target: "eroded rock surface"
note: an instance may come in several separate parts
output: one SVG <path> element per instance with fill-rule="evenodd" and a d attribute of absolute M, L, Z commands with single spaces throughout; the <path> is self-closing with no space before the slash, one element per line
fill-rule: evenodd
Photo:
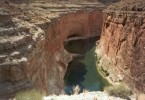
<path fill-rule="evenodd" d="M 7 4 L 3 3 L 0 12 L 0 22 L 1 20 L 0 27 L 0 97 L 8 97 L 20 90 L 31 88 L 36 88 L 47 94 L 60 94 L 64 87 L 64 81 L 63 79 L 67 68 L 67 64 L 71 61 L 72 57 L 63 47 L 63 43 L 69 36 L 74 35 L 88 36 L 95 35 L 100 35 L 102 24 L 102 10 L 104 7 L 104 5 L 98 2 L 94 3 L 81 3 L 77 5 L 75 4 L 53 4 L 41 2 L 31 3 L 30 2 L 29 6 L 25 4 L 18 5 L 13 3 Z"/>
<path fill-rule="evenodd" d="M 134 88 L 145 92 L 145 42 L 145 1 L 143 0 L 135 1 L 137 0 L 124 0 L 111 6 L 107 9 L 104 12 L 104 21 L 103 30 L 101 36 L 100 45 L 99 49 L 95 51 L 98 52 L 98 56 L 100 54 L 102 58 L 102 66 L 104 66 L 109 70 L 110 68 L 110 74 L 115 74 L 114 75 L 112 75 L 112 80 L 117 81 L 119 77 L 120 77 L 128 82 Z M 115 73 L 117 72 L 117 76 Z"/>

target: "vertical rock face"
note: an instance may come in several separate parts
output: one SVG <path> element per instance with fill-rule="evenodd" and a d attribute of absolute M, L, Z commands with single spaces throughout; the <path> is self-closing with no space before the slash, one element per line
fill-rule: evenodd
<path fill-rule="evenodd" d="M 87 12 L 81 11 L 83 12 L 71 13 L 67 14 L 61 17 L 56 20 L 52 21 L 46 30 L 45 38 L 46 39 L 39 43 L 38 44 L 37 49 L 33 51 L 34 52 L 29 55 L 29 63 L 27 67 L 27 73 L 29 77 L 31 77 L 34 82 L 36 86 L 34 87 L 38 87 L 43 90 L 48 90 L 47 94 L 59 94 L 62 89 L 63 91 L 64 78 L 65 72 L 66 74 L 67 65 L 71 60 L 71 55 L 65 51 L 64 47 L 63 46 L 64 40 L 66 40 L 68 36 L 75 35 L 87 36 L 96 35 L 100 35 L 101 29 L 102 20 L 102 16 L 101 11 L 97 11 Z"/>
<path fill-rule="evenodd" d="M 101 49 L 97 51 L 99 55 L 100 53 L 104 59 L 105 66 L 109 68 L 113 71 L 114 70 L 123 76 L 125 80 L 137 89 L 145 92 L 145 43 L 145 4 L 144 0 L 142 0 L 136 1 L 133 0 L 129 1 L 124 1 L 111 6 L 107 9 L 104 12 L 104 19 L 103 30 L 101 35 L 100 46 Z"/>
<path fill-rule="evenodd" d="M 16 10 L 10 12 L 15 12 L 10 16 L 9 8 L 6 10 L 7 14 L 3 9 L 0 9 L 0 19 L 2 22 L 0 25 L 0 97 L 8 96 L 20 90 L 30 88 L 36 88 L 47 94 L 60 94 L 64 87 L 64 82 L 63 78 L 67 69 L 67 64 L 71 61 L 72 57 L 69 53 L 65 50 L 63 45 L 65 40 L 70 36 L 76 35 L 87 36 L 98 35 L 99 37 L 102 27 L 103 20 L 102 16 L 102 12 L 99 8 L 103 7 L 100 3 L 92 4 L 82 4 L 78 5 L 68 4 L 65 5 L 44 3 L 32 3 L 29 5 L 30 9 L 22 5 L 22 9 L 20 5 L 10 6 L 12 10 Z"/>

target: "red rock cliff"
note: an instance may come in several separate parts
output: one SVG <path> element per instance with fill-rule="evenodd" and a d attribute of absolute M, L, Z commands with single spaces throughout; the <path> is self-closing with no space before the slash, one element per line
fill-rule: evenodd
<path fill-rule="evenodd" d="M 39 2 L 41 3 L 32 3 L 29 5 L 30 9 L 24 5 L 20 8 L 23 12 L 20 11 L 16 8 L 21 6 L 14 5 L 16 6 L 11 5 L 15 11 L 11 11 L 11 13 L 0 13 L 0 18 L 4 18 L 6 16 L 10 19 L 8 20 L 4 19 L 2 23 L 0 34 L 0 39 L 1 37 L 0 44 L 0 97 L 4 96 L 4 94 L 12 94 L 20 90 L 30 88 L 36 88 L 44 92 L 44 91 L 48 94 L 60 94 L 64 87 L 64 82 L 63 78 L 67 69 L 67 65 L 71 60 L 71 55 L 64 49 L 63 44 L 64 40 L 66 40 L 68 36 L 74 35 L 89 36 L 96 35 L 100 35 L 101 30 L 103 21 L 101 8 L 103 7 L 100 3 L 78 4 L 80 5 L 68 4 L 63 5 L 59 4 L 54 4 Z M 3 87 L 9 87 L 8 88 Z"/>
<path fill-rule="evenodd" d="M 118 75 L 112 75 L 112 77 L 117 77 L 121 75 L 126 81 L 137 89 L 145 92 L 145 42 L 145 2 L 142 0 L 136 1 L 132 0 L 130 1 L 123 1 L 119 3 L 113 5 L 106 9 L 103 14 L 104 18 L 103 30 L 102 31 L 99 48 L 101 48 L 97 50 L 99 56 L 100 55 L 101 55 L 104 63 L 101 63 L 109 70 L 110 68 L 110 75 L 111 73 L 113 74 L 117 72 Z M 117 80 L 113 79 L 111 79 L 115 81 Z"/>
<path fill-rule="evenodd" d="M 52 21 L 48 27 L 46 31 L 45 37 L 44 41 L 42 41 L 37 45 L 37 49 L 33 51 L 34 52 L 29 55 L 31 57 L 27 58 L 30 59 L 27 68 L 27 72 L 28 76 L 34 78 L 34 85 L 35 83 L 36 87 L 39 87 L 44 90 L 47 89 L 49 94 L 56 93 L 60 94 L 60 90 L 64 90 L 63 89 L 64 80 L 63 80 L 67 67 L 67 65 L 71 60 L 70 56 L 71 57 L 65 50 L 63 46 L 64 40 L 68 37 L 72 35 L 80 35 L 85 36 L 100 35 L 102 23 L 102 16 L 101 11 L 93 11 L 91 12 L 81 11 L 76 13 L 71 13 L 64 15 L 61 17 L 57 19 Z"/>

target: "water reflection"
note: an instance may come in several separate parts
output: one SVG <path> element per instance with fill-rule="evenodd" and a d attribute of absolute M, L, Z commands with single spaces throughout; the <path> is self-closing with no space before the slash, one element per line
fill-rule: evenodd
<path fill-rule="evenodd" d="M 82 93 L 83 89 L 86 89 L 90 91 L 102 91 L 105 85 L 106 86 L 108 84 L 107 82 L 99 73 L 96 66 L 97 57 L 95 53 L 95 43 L 96 39 L 95 37 L 91 38 L 93 37 L 83 40 L 79 40 L 75 41 L 75 42 L 70 41 L 71 43 L 68 43 L 65 45 L 67 49 L 68 50 L 74 53 L 74 52 L 81 55 L 80 56 L 74 57 L 72 61 L 68 64 L 68 66 L 66 74 L 64 78 L 65 84 L 65 91 L 68 95 L 72 94 L 73 86 L 79 85 L 81 89 L 80 93 L 81 91 Z M 73 43 L 74 42 L 74 45 Z"/>

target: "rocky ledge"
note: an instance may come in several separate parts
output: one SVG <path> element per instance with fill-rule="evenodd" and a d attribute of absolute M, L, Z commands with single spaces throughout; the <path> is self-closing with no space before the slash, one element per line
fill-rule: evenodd
<path fill-rule="evenodd" d="M 67 69 L 67 65 L 70 61 L 72 57 L 63 47 L 63 43 L 69 36 L 74 35 L 88 36 L 96 34 L 100 35 L 101 30 L 102 26 L 102 10 L 105 6 L 99 2 L 74 4 L 62 4 L 56 3 L 38 2 L 26 4 L 18 4 L 8 3 L 4 2 L 6 3 L 1 3 L 0 14 L 0 74 L 0 95 L 1 99 L 9 97 L 14 95 L 18 91 L 31 88 L 35 88 L 47 94 L 60 94 L 64 87 L 64 82 L 63 78 Z"/>
<path fill-rule="evenodd" d="M 94 92 L 80 93 L 82 94 L 67 96 L 69 95 L 63 95 L 57 96 L 53 95 L 48 97 L 44 97 L 44 100 L 125 100 L 127 99 L 123 99 L 119 97 L 116 97 L 110 96 L 106 93 L 105 93 L 98 91 L 99 92 Z M 133 100 L 136 100 L 134 96 L 133 96 L 129 99 Z"/>
<path fill-rule="evenodd" d="M 113 81 L 120 81 L 124 80 L 125 81 L 131 85 L 133 89 L 145 92 L 145 55 L 145 5 L 145 1 L 143 0 L 137 0 L 139 1 L 133 0 L 122 0 L 122 1 L 112 5 L 105 10 L 104 11 L 103 15 L 104 17 L 104 21 L 103 28 L 101 36 L 100 43 L 97 50 L 96 51 L 101 57 L 100 65 L 105 67 L 104 68 L 104 69 L 110 71 L 110 79 Z"/>

